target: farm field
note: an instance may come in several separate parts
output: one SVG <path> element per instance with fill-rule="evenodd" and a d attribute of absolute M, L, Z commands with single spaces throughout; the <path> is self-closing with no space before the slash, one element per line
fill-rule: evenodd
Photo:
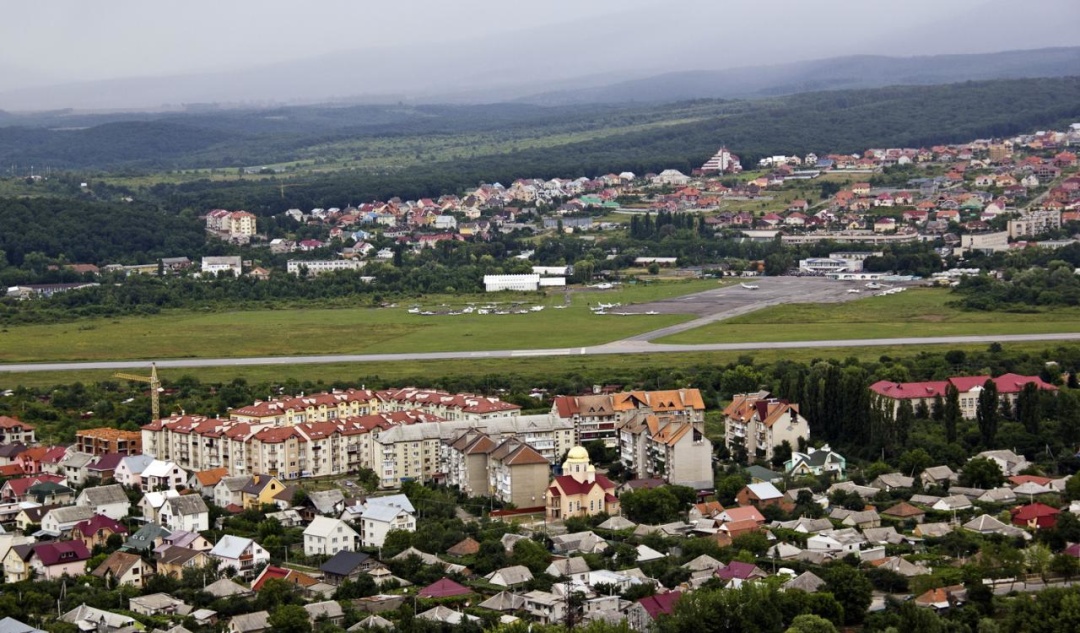
<path fill-rule="evenodd" d="M 1035 334 L 1080 331 L 1080 309 L 1061 308 L 1028 313 L 968 312 L 947 305 L 954 300 L 948 290 L 917 288 L 887 296 L 869 296 L 857 301 L 838 304 L 788 304 L 773 307 L 655 340 L 659 343 L 688 344 L 741 342 L 800 341 L 923 336 L 982 335 L 1030 333 Z"/>
<path fill-rule="evenodd" d="M 394 308 L 293 309 L 203 313 L 183 310 L 154 316 L 88 320 L 50 325 L 10 326 L 0 333 L 0 362 L 74 361 L 201 357 L 284 356 L 306 354 L 356 353 L 387 353 L 571 347 L 604 343 L 688 320 L 691 315 L 599 316 L 590 313 L 587 304 L 644 302 L 718 287 L 715 280 L 692 280 L 621 286 L 608 290 L 581 289 L 570 293 L 571 303 L 566 309 L 553 308 L 564 303 L 564 295 L 472 295 L 465 297 L 436 296 L 400 303 Z M 425 316 L 406 312 L 411 305 L 432 312 L 458 310 L 470 302 L 480 305 L 498 301 L 501 309 L 510 309 L 513 302 L 522 302 L 518 309 L 531 305 L 544 305 L 544 311 L 521 314 L 473 314 Z"/>

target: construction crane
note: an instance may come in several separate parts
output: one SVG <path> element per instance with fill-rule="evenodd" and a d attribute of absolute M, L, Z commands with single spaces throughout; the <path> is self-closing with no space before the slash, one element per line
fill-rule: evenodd
<path fill-rule="evenodd" d="M 114 377 L 136 382 L 149 383 L 151 392 L 152 410 L 152 421 L 156 421 L 160 419 L 160 397 L 159 399 L 160 383 L 156 369 L 156 364 L 152 363 L 150 377 L 119 372 L 114 374 Z"/>

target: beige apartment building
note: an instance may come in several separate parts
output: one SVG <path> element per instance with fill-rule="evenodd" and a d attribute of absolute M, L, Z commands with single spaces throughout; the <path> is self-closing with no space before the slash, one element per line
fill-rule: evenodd
<path fill-rule="evenodd" d="M 799 448 L 799 439 L 808 440 L 810 436 L 809 422 L 800 415 L 798 405 L 774 398 L 765 391 L 751 394 L 735 394 L 731 403 L 724 409 L 725 423 L 725 444 L 730 451 L 742 445 L 750 457 L 757 455 L 768 459 L 774 455 L 774 451 L 786 441 L 794 451 Z"/>

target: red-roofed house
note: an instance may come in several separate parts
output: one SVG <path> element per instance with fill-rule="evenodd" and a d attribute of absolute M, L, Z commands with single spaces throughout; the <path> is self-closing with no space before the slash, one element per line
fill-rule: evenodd
<path fill-rule="evenodd" d="M 114 534 L 125 535 L 129 533 L 126 527 L 117 521 L 102 514 L 95 514 L 91 519 L 77 523 L 73 529 L 71 537 L 82 541 L 90 550 L 97 546 L 105 546 L 110 535 Z"/>
<path fill-rule="evenodd" d="M 737 588 L 746 582 L 767 577 L 767 573 L 755 565 L 738 561 L 733 561 L 726 566 L 717 570 L 714 575 L 726 583 L 728 587 Z"/>
<path fill-rule="evenodd" d="M 1056 516 L 1061 512 L 1059 509 L 1037 502 L 1017 508 L 1011 510 L 1013 524 L 1019 527 L 1024 527 L 1032 529 L 1051 528 L 1055 526 L 1056 522 Z"/>
<path fill-rule="evenodd" d="M 25 501 L 30 487 L 36 484 L 48 482 L 63 484 L 66 482 L 65 478 L 59 475 L 49 474 L 39 474 L 34 476 L 15 479 L 8 479 L 0 489 L 0 500 L 7 501 Z"/>
<path fill-rule="evenodd" d="M 472 590 L 448 578 L 445 577 L 428 586 L 421 589 L 417 595 L 422 598 L 444 598 L 460 596 L 472 594 Z"/>
<path fill-rule="evenodd" d="M 300 571 L 278 567 L 271 565 L 267 565 L 251 584 L 252 590 L 256 592 L 260 591 L 268 580 L 273 579 L 283 580 L 291 584 L 305 588 L 317 584 L 318 580 Z"/>
<path fill-rule="evenodd" d="M 82 541 L 59 541 L 33 545 L 33 555 L 30 560 L 30 566 L 39 577 L 48 580 L 56 579 L 64 575 L 77 576 L 86 573 L 86 563 L 90 558 L 90 552 Z"/>
<path fill-rule="evenodd" d="M 676 603 L 682 595 L 678 590 L 642 598 L 630 606 L 626 612 L 627 622 L 634 631 L 645 632 L 651 630 L 655 621 L 662 615 L 670 615 L 673 611 Z"/>
<path fill-rule="evenodd" d="M 18 442 L 29 445 L 35 443 L 35 430 L 33 426 L 23 422 L 21 420 L 7 416 L 0 416 L 0 444 L 12 444 Z"/>
<path fill-rule="evenodd" d="M 576 446 L 569 451 L 567 459 L 563 465 L 563 475 L 554 478 L 546 493 L 546 509 L 548 518 L 555 520 L 576 516 L 589 516 L 603 513 L 618 514 L 619 503 L 615 493 L 615 485 L 603 475 L 597 475 L 590 461 L 587 450 L 580 446 Z"/>

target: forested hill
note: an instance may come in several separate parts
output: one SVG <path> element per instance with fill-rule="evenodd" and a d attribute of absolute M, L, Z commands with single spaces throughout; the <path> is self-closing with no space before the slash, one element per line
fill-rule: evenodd
<path fill-rule="evenodd" d="M 0 165 L 60 169 L 159 169 L 258 166 L 302 159 L 368 160 L 365 172 L 410 168 L 404 177 L 466 171 L 473 180 L 507 179 L 511 176 L 594 174 L 597 170 L 697 165 L 723 142 L 747 159 L 774 152 L 858 150 L 873 144 L 916 144 L 997 134 L 1049 125 L 1078 114 L 1080 87 L 1076 78 L 991 81 L 944 85 L 818 92 L 750 101 L 701 100 L 663 105 L 591 105 L 552 107 L 518 104 L 459 106 L 412 106 L 408 105 L 320 106 L 178 114 L 120 114 L 89 116 L 60 112 L 31 117 L 9 116 L 0 122 Z M 447 139 L 458 139 L 459 152 L 416 160 Z M 410 161 L 378 163 L 388 145 Z M 440 163 L 453 157 L 452 165 Z"/>
<path fill-rule="evenodd" d="M 301 184 L 284 190 L 284 199 L 274 184 L 248 181 L 225 184 L 200 182 L 159 187 L 157 192 L 176 204 L 200 208 L 218 206 L 249 209 L 262 214 L 275 213 L 291 207 L 311 208 L 399 196 L 414 198 L 458 191 L 481 182 L 510 182 L 519 177 L 577 177 L 629 170 L 640 174 L 672 167 L 686 171 L 698 167 L 723 143 L 751 163 L 763 155 L 815 152 L 856 152 L 872 146 L 920 146 L 1007 135 L 1080 121 L 1080 77 L 969 83 L 929 87 L 899 87 L 871 90 L 827 92 L 753 102 L 699 102 L 715 112 L 704 120 L 556 146 L 423 165 L 388 174 L 341 172 L 299 180 Z"/>
<path fill-rule="evenodd" d="M 1068 76 L 1080 73 L 1080 46 L 979 54 L 896 57 L 865 55 L 813 60 L 770 66 L 759 66 L 721 70 L 676 72 L 589 88 L 548 92 L 521 99 L 523 103 L 552 104 L 616 103 L 630 102 L 650 103 L 697 98 L 756 98 L 821 90 L 873 88 L 894 85 L 936 85 L 971 80 L 986 80 Z"/>

